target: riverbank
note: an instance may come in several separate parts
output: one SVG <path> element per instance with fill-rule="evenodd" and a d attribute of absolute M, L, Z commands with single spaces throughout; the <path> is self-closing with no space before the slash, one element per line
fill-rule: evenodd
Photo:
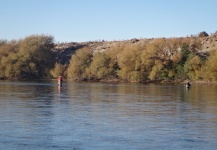
<path fill-rule="evenodd" d="M 178 80 L 162 80 L 164 79 L 158 80 L 154 80 L 138 81 L 129 81 L 121 79 L 113 78 L 115 79 L 89 79 L 77 80 L 63 79 L 63 81 L 78 82 L 97 82 L 114 83 L 148 83 L 165 84 L 184 84 L 188 82 L 190 82 L 192 84 L 204 84 L 213 85 L 217 85 L 217 81 L 204 81 L 200 80 L 196 81 L 186 80 L 188 79 Z M 6 80 L 11 81 L 44 81 L 48 80 L 53 81 L 57 81 L 57 79 L 53 78 L 51 79 L 30 79 L 32 80 L 28 79 L 0 79 L 0 81 L 8 81 Z"/>
<path fill-rule="evenodd" d="M 69 79 L 77 79 L 83 81 L 88 80 L 107 82 L 167 82 L 181 82 L 179 81 L 167 81 L 171 79 L 181 79 L 186 78 L 208 80 L 215 80 L 217 75 L 215 66 L 217 57 L 217 33 L 209 35 L 201 36 L 201 34 L 189 37 L 171 38 L 134 39 L 119 41 L 101 41 L 77 43 L 73 42 L 69 43 L 64 43 L 54 44 L 53 37 L 41 35 L 35 35 L 24 38 L 22 41 L 18 41 L 14 46 L 14 41 L 7 41 L 2 43 L 0 47 L 0 59 L 1 57 L 0 68 L 0 79 L 25 79 L 29 80 L 54 78 L 60 75 Z M 213 84 L 213 82 L 204 82 L 206 83 Z M 23 45 L 27 45 L 24 50 Z M 160 80 L 162 79 L 169 79 L 167 80 Z"/>

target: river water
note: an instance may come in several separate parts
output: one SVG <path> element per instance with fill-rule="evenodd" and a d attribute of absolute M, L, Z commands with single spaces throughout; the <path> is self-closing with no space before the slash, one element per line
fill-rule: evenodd
<path fill-rule="evenodd" d="M 98 149 L 103 150 L 123 150 L 127 149 L 131 150 L 136 149 L 172 150 L 195 149 L 217 149 L 217 86 L 213 85 L 193 85 L 190 89 L 186 89 L 183 85 L 177 84 L 143 84 L 121 83 L 90 83 L 64 82 L 63 87 L 59 87 L 56 82 L 52 81 L 29 82 L 7 81 L 0 81 L 0 149 L 7 150 L 44 150 L 42 149 L 51 150 L 94 150 Z"/>

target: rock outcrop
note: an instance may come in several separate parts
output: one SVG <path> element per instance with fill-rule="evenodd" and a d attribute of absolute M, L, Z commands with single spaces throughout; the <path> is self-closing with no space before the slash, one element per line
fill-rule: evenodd
<path fill-rule="evenodd" d="M 217 49 L 217 32 L 209 36 L 202 38 L 201 45 L 202 43 L 202 50 L 200 51 L 207 52 L 211 50 L 216 49 Z"/>
<path fill-rule="evenodd" d="M 81 48 L 88 47 L 94 52 L 92 53 L 102 52 L 107 50 L 111 47 L 115 45 L 119 45 L 129 43 L 133 44 L 138 42 L 145 43 L 149 43 L 156 39 L 155 38 L 149 39 L 138 39 L 134 38 L 134 39 L 119 41 L 102 41 L 82 42 L 78 42 L 64 43 L 56 44 L 53 50 L 56 56 L 56 61 L 59 63 L 64 64 L 68 64 L 71 58 L 71 57 L 76 51 L 77 50 Z M 202 47 L 200 49 L 196 49 L 196 51 L 202 55 L 205 54 L 211 50 L 216 49 L 217 49 L 217 32 L 215 33 L 205 37 L 188 37 L 193 39 L 191 40 L 194 41 L 195 39 L 195 38 L 199 40 L 201 45 L 200 47 Z M 194 44 L 190 45 L 190 47 Z"/>
<path fill-rule="evenodd" d="M 76 51 L 77 50 L 85 46 L 85 44 L 73 42 L 69 43 L 66 43 L 56 44 L 53 50 L 56 56 L 56 62 L 63 64 L 68 64 L 70 59 L 71 59 L 71 57 Z"/>

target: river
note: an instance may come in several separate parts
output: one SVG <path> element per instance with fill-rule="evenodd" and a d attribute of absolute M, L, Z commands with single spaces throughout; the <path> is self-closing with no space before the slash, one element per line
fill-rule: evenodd
<path fill-rule="evenodd" d="M 64 82 L 62 87 L 57 86 L 57 83 L 53 81 L 41 81 L 37 82 L 27 81 L 0 81 L 0 149 L 7 150 L 44 150 L 94 150 L 98 149 L 103 150 L 136 150 L 151 149 L 158 150 L 209 149 L 217 149 L 217 85 L 193 85 L 189 90 L 180 84 L 149 84 L 127 83 L 99 83 L 77 82 Z"/>

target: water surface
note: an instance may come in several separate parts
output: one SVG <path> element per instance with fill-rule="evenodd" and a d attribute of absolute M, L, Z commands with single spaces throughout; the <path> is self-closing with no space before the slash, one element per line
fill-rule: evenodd
<path fill-rule="evenodd" d="M 191 89 L 186 89 L 183 85 L 177 84 L 145 84 L 115 83 L 87 83 L 65 82 L 63 87 L 59 87 L 56 82 L 48 81 L 32 82 L 0 81 L 0 149 L 15 150 L 20 150 L 29 149 L 33 150 L 44 149 L 49 150 L 70 149 L 80 150 L 89 149 L 93 150 L 98 149 L 102 150 L 121 149 L 153 149 L 157 150 L 180 149 L 216 149 L 217 145 L 217 86 L 199 85 L 193 85 Z"/>

